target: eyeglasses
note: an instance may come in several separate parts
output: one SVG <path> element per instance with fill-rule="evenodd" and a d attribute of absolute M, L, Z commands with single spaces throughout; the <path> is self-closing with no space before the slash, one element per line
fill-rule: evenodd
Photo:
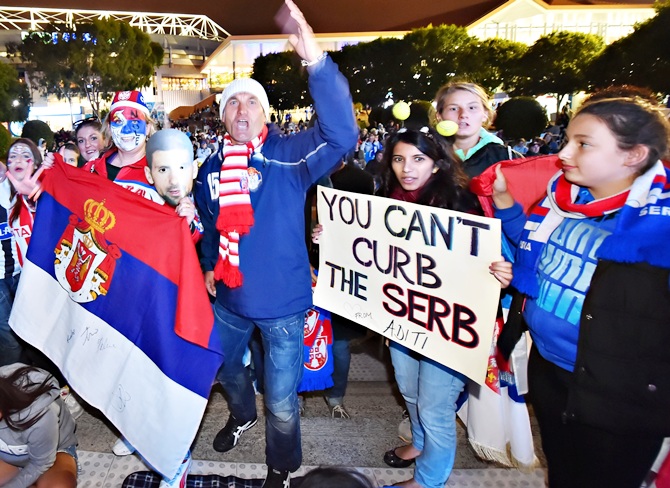
<path fill-rule="evenodd" d="M 78 120 L 73 123 L 73 129 L 75 132 L 83 125 L 95 123 L 100 123 L 99 117 L 95 116 L 91 116 L 93 117 L 90 117 Z"/>

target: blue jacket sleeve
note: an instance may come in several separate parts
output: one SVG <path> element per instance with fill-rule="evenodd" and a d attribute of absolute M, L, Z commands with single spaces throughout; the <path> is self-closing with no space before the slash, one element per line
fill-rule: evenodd
<path fill-rule="evenodd" d="M 317 120 L 312 128 L 289 137 L 281 137 L 276 146 L 277 151 L 268 150 L 268 154 L 285 160 L 301 162 L 300 173 L 302 187 L 306 190 L 321 177 L 331 172 L 346 154 L 355 148 L 358 138 L 358 129 L 353 110 L 353 103 L 347 80 L 330 57 L 326 57 L 319 69 L 311 72 L 309 79 L 309 89 L 314 102 Z"/>
<path fill-rule="evenodd" d="M 509 243 L 516 248 L 519 242 L 527 219 L 522 207 L 520 204 L 515 202 L 513 206 L 507 209 L 494 209 L 494 216 L 501 220 L 502 230 Z"/>

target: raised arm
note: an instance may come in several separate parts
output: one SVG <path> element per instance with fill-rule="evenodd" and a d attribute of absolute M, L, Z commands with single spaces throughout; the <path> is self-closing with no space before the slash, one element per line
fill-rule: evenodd
<path fill-rule="evenodd" d="M 284 21 L 283 30 L 289 34 L 289 40 L 295 51 L 302 59 L 307 67 L 312 67 L 322 58 L 324 53 L 317 43 L 314 33 L 311 27 L 307 22 L 302 12 L 292 0 L 285 0 L 285 5 L 288 10 L 288 18 Z"/>

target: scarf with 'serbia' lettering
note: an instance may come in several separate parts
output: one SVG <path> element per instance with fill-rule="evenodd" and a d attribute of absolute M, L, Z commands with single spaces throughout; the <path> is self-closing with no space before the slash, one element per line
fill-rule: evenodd
<path fill-rule="evenodd" d="M 216 280 L 222 280 L 228 287 L 233 288 L 241 286 L 244 279 L 239 268 L 239 242 L 241 236 L 248 234 L 254 223 L 254 217 L 249 190 L 248 177 L 248 166 L 249 160 L 254 153 L 260 151 L 267 136 L 268 130 L 265 125 L 259 136 L 244 144 L 234 144 L 229 134 L 224 137 L 224 145 L 222 149 L 223 161 L 219 175 L 219 213 L 216 226 L 220 233 L 219 257 L 214 270 Z"/>
<path fill-rule="evenodd" d="M 670 170 L 659 161 L 645 173 L 637 177 L 630 188 L 616 195 L 583 204 L 574 203 L 580 188 L 568 182 L 560 170 L 549 183 L 546 197 L 533 209 L 525 226 L 517 253 L 517 260 L 514 264 L 513 286 L 533 299 L 538 296 L 537 268 L 543 249 L 551 234 L 565 218 L 581 219 L 596 217 L 620 211 L 614 232 L 605 238 L 597 253 L 597 257 L 620 263 L 645 263 L 663 268 L 670 268 L 670 247 L 667 243 L 667 237 L 670 233 Z"/>

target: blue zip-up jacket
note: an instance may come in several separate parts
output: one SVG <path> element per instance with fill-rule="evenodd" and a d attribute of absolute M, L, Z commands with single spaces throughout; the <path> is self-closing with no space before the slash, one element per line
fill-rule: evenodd
<path fill-rule="evenodd" d="M 221 282 L 217 282 L 217 302 L 229 310 L 241 316 L 252 319 L 280 318 L 308 309 L 312 304 L 311 279 L 305 240 L 304 210 L 306 190 L 322 176 L 332 171 L 344 155 L 355 147 L 358 134 L 348 82 L 329 57 L 309 75 L 309 87 L 319 119 L 314 127 L 291 136 L 283 136 L 271 126 L 266 140 L 259 154 L 254 154 L 248 164 L 260 172 L 260 186 L 250 192 L 255 222 L 249 233 L 241 237 L 239 251 L 243 285 L 232 290 Z M 200 169 L 195 187 L 196 204 L 205 230 L 201 244 L 201 264 L 204 271 L 213 271 L 218 258 L 220 233 L 215 227 L 219 211 L 218 188 L 222 154 L 220 150 L 206 161 Z"/>

